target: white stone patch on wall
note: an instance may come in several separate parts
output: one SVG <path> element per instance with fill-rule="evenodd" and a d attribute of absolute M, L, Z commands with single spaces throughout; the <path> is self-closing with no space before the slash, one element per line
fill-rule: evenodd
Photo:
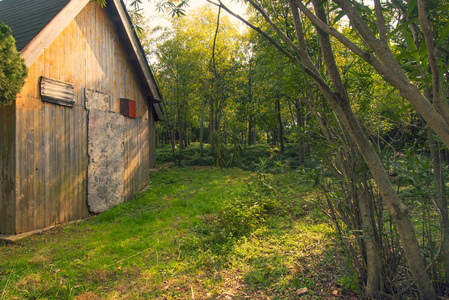
<path fill-rule="evenodd" d="M 109 95 L 105 93 L 103 93 L 89 89 L 85 88 L 85 106 L 87 110 L 91 109 L 95 109 L 105 111 L 109 111 Z"/>
<path fill-rule="evenodd" d="M 99 213 L 105 211 L 118 204 L 124 202 L 124 160 L 125 156 L 124 137 L 125 130 L 124 121 L 125 117 L 119 114 L 90 108 L 88 116 L 88 154 L 89 158 L 88 171 L 88 204 L 91 211 L 95 213 Z"/>

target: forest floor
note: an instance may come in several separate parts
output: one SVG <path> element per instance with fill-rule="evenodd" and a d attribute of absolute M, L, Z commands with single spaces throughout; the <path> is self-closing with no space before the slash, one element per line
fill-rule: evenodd
<path fill-rule="evenodd" d="M 274 177 L 259 171 L 253 172 L 236 168 L 221 169 L 207 166 L 186 167 L 162 167 L 159 171 L 151 173 L 149 188 L 132 200 L 101 214 L 79 222 L 64 225 L 25 238 L 14 243 L 0 245 L 0 300 L 9 299 L 299 299 L 318 299 L 339 297 L 347 299 L 358 299 L 351 289 L 356 286 L 354 275 L 349 272 L 346 263 L 334 246 L 334 236 L 328 220 L 318 207 L 313 190 L 297 182 L 294 171 Z"/>

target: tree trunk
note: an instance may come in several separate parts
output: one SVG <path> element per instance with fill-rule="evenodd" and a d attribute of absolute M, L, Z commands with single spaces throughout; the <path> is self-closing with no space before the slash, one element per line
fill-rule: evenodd
<path fill-rule="evenodd" d="M 285 148 L 284 147 L 283 128 L 282 120 L 281 115 L 281 109 L 279 97 L 277 97 L 276 101 L 276 105 L 277 117 L 279 126 L 278 129 L 279 134 L 280 152 L 281 154 L 284 153 Z"/>
<path fill-rule="evenodd" d="M 210 103 L 210 108 L 209 133 L 209 139 L 211 139 L 215 130 L 214 126 L 215 122 L 214 117 L 214 101 L 213 96 L 211 96 Z M 211 146 L 211 152 L 214 153 L 215 153 L 215 147 L 214 143 L 210 142 Z"/>
<path fill-rule="evenodd" d="M 410 103 L 436 133 L 447 147 L 449 147 L 449 128 L 448 121 L 432 105 L 426 97 L 421 92 L 409 79 L 391 51 L 387 40 L 384 34 L 378 39 L 349 0 L 331 0 L 335 3 L 343 10 L 350 19 L 351 23 L 375 54 L 362 50 L 353 43 L 345 36 L 316 17 L 305 7 L 301 0 L 295 0 L 295 5 L 303 11 L 316 27 L 333 36 L 354 53 L 376 69 L 377 72 L 389 83 L 393 86 L 398 89 L 399 93 Z M 385 23 L 382 19 L 377 22 L 381 30 L 385 31 Z M 375 6 L 377 11 L 381 11 L 380 4 Z M 376 13 L 378 17 L 382 18 L 382 13 Z M 381 3 L 376 0 L 375 3 Z"/>
<path fill-rule="evenodd" d="M 248 146 L 252 146 L 253 142 L 253 131 L 252 127 L 253 129 L 252 113 L 250 113 L 250 116 L 248 124 L 248 136 L 247 140 L 248 142 Z"/>
<path fill-rule="evenodd" d="M 437 141 L 433 138 L 433 132 L 429 127 L 427 130 L 427 136 L 430 149 L 436 187 L 437 195 L 436 206 L 439 212 L 442 235 L 441 254 L 444 260 L 445 279 L 445 283 L 448 284 L 449 282 L 449 229 L 448 206 L 445 184 L 444 176 L 442 175 L 441 160 L 440 151 L 439 149 L 440 147 Z"/>
<path fill-rule="evenodd" d="M 205 98 L 205 88 L 203 83 L 203 93 L 201 109 L 201 113 L 200 132 L 200 156 L 203 157 L 204 155 L 203 151 L 204 135 L 204 116 L 205 104 L 204 106 Z"/>
<path fill-rule="evenodd" d="M 407 212 L 407 208 L 398 197 L 385 169 L 384 168 L 371 143 L 366 136 L 353 113 L 348 100 L 346 92 L 342 83 L 338 69 L 336 65 L 328 35 L 319 29 L 318 31 L 323 58 L 336 91 L 335 93 L 330 89 L 320 84 L 320 88 L 332 109 L 357 146 L 371 172 L 385 202 L 396 224 L 399 231 L 404 249 L 405 256 L 409 265 L 422 299 L 437 299 L 436 294 L 426 270 L 420 247 L 415 234 L 413 224 Z M 319 76 L 313 63 L 307 53 L 301 25 L 297 8 L 292 1 L 291 6 L 293 14 L 298 41 L 300 44 L 299 48 L 302 60 L 309 69 L 313 71 Z M 320 19 L 325 23 L 322 13 L 326 14 L 320 5 L 321 1 L 313 0 L 314 7 L 319 14 Z"/>
<path fill-rule="evenodd" d="M 381 260 L 378 252 L 379 246 L 376 242 L 376 236 L 375 234 L 376 230 L 374 225 L 375 223 L 372 217 L 372 210 L 369 204 L 368 200 L 370 196 L 367 192 L 363 184 L 358 184 L 356 187 L 361 220 L 363 228 L 365 248 L 366 252 L 367 277 L 366 284 L 366 294 L 371 297 L 376 296 L 382 289 L 381 282 L 382 260 Z"/>
<path fill-rule="evenodd" d="M 176 80 L 176 98 L 177 108 L 178 128 L 179 141 L 178 144 L 178 165 L 181 166 L 181 165 L 183 143 L 182 131 L 183 132 L 182 126 L 182 122 L 181 105 L 179 98 L 179 84 L 178 69 L 177 67 Z"/>
<path fill-rule="evenodd" d="M 304 126 L 304 119 L 303 119 L 301 103 L 298 98 L 295 101 L 294 105 L 296 109 L 296 113 L 297 133 L 298 135 L 299 165 L 302 166 L 305 164 L 305 153 L 304 138 L 301 133 L 302 130 L 301 130 Z"/>
<path fill-rule="evenodd" d="M 174 126 L 172 130 L 171 128 L 171 140 L 172 150 L 173 158 L 173 162 L 176 162 L 176 158 L 175 149 L 176 145 L 175 136 L 176 130 L 175 132 L 175 128 Z"/>

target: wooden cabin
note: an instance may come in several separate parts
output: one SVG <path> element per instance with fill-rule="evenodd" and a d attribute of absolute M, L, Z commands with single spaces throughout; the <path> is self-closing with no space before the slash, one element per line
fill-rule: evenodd
<path fill-rule="evenodd" d="M 99 213 L 131 198 L 148 185 L 150 169 L 155 167 L 155 122 L 163 118 L 160 102 L 161 97 L 140 43 L 132 27 L 123 2 L 119 0 L 108 0 L 105 9 L 88 0 L 2 0 L 0 4 L 0 20 L 12 29 L 17 48 L 23 57 L 28 68 L 28 76 L 25 84 L 12 105 L 0 107 L 0 234 L 13 235 L 45 228 L 61 223 L 84 218 L 93 213 Z"/>

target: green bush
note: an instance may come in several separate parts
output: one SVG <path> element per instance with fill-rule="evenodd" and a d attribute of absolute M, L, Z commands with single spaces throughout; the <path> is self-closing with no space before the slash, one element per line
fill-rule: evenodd
<path fill-rule="evenodd" d="M 11 104 L 16 97 L 17 93 L 19 93 L 25 81 L 27 74 L 27 70 L 23 60 L 16 48 L 14 39 L 11 33 L 11 29 L 2 22 L 0 25 L 0 106 Z"/>
<path fill-rule="evenodd" d="M 172 154 L 171 150 L 167 152 L 162 152 L 158 150 L 156 157 L 156 158 L 157 163 L 164 163 L 173 162 L 173 152 Z"/>
<path fill-rule="evenodd" d="M 238 237 L 245 235 L 252 231 L 259 225 L 265 222 L 265 215 L 269 212 L 274 210 L 277 206 L 277 202 L 273 196 L 261 196 L 255 192 L 250 192 L 245 195 L 226 202 L 218 217 L 218 222 L 222 228 L 228 235 Z"/>
<path fill-rule="evenodd" d="M 213 158 L 211 157 L 197 157 L 191 160 L 187 161 L 186 161 L 185 165 L 190 166 L 212 166 L 213 164 Z"/>
<path fill-rule="evenodd" d="M 291 158 L 295 158 L 299 157 L 299 153 L 298 144 L 286 144 L 284 152 L 282 155 L 282 156 L 284 159 Z"/>
<path fill-rule="evenodd" d="M 215 253 L 224 254 L 229 250 L 234 243 L 242 237 L 247 235 L 264 223 L 269 213 L 275 210 L 278 206 L 276 199 L 271 196 L 262 196 L 258 193 L 252 191 L 232 199 L 225 200 L 221 209 L 218 213 L 203 219 L 201 223 L 193 230 L 198 234 L 204 236 L 203 243 L 206 247 Z"/>

